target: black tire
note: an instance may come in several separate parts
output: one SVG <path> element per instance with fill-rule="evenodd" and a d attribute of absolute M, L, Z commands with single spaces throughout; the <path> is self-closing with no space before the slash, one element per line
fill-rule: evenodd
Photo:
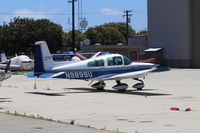
<path fill-rule="evenodd" d="M 137 88 L 137 90 L 142 90 L 144 88 Z"/>
<path fill-rule="evenodd" d="M 123 89 L 125 90 L 120 90 L 117 92 L 125 92 L 127 90 Z"/>

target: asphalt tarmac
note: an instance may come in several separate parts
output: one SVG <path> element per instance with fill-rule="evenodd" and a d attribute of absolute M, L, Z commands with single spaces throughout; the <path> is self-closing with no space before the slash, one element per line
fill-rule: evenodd
<path fill-rule="evenodd" d="M 138 82 L 130 79 L 121 81 L 124 83 L 128 83 L 130 86 L 126 92 L 120 93 L 111 88 L 116 84 L 115 81 L 106 81 L 107 85 L 104 92 L 100 92 L 88 86 L 89 82 L 83 81 L 60 79 L 36 79 L 37 89 L 34 89 L 34 79 L 27 78 L 21 75 L 14 75 L 9 79 L 3 82 L 2 86 L 0 89 L 0 112 L 5 112 L 7 111 L 30 115 L 41 116 L 45 118 L 67 122 L 74 120 L 75 125 L 82 125 L 116 132 L 135 133 L 184 133 L 193 132 L 197 133 L 200 132 L 200 69 L 172 69 L 172 70 L 164 72 L 149 74 L 144 81 L 146 86 L 142 91 L 138 91 L 130 87 Z M 171 107 L 176 107 L 180 110 L 170 110 Z M 192 111 L 185 111 L 188 107 Z M 41 126 L 32 126 L 36 128 Z"/>
<path fill-rule="evenodd" d="M 16 116 L 8 115 L 4 114 L 0 114 L 0 132 L 3 133 L 112 133 L 107 131 L 102 130 L 98 130 L 96 129 L 83 127 L 71 125 L 69 124 L 64 124 L 53 122 L 42 120 L 29 118 Z"/>

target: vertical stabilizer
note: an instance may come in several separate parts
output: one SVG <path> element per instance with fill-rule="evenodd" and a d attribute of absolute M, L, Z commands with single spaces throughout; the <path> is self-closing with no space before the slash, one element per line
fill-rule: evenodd
<path fill-rule="evenodd" d="M 35 43 L 35 48 L 34 52 L 35 50 L 34 61 L 34 71 L 36 74 L 39 73 L 47 72 L 53 68 L 54 66 L 54 62 L 51 55 L 48 47 L 46 42 L 44 41 L 39 41 Z"/>
<path fill-rule="evenodd" d="M 0 62 L 4 63 L 8 61 L 6 56 L 4 52 L 0 52 Z"/>

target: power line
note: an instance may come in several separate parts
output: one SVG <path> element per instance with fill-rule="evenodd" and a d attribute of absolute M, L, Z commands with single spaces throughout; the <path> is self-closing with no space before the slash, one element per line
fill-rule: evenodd
<path fill-rule="evenodd" d="M 67 14 L 61 13 L 63 14 L 58 14 L 44 13 L 0 13 L 0 15 L 69 15 L 71 14 Z"/>
<path fill-rule="evenodd" d="M 32 16 L 36 15 L 34 16 L 41 15 L 48 15 L 51 16 L 49 15 L 60 16 L 64 16 L 71 15 L 71 13 L 13 13 L 5 12 L 1 12 L 0 15 L 34 15 Z M 86 15 L 89 14 L 102 14 L 111 13 L 115 13 L 115 11 L 107 11 L 103 12 L 99 11 L 100 12 L 89 12 L 81 13 Z M 135 12 L 134 10 L 134 13 L 144 14 L 148 14 L 145 12 L 141 11 L 137 11 Z M 76 15 L 78 15 L 77 13 Z"/>

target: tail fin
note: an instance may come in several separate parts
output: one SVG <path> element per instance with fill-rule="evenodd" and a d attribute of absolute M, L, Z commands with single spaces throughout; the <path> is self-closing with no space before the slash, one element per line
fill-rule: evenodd
<path fill-rule="evenodd" d="M 4 52 L 0 52 L 0 62 L 4 63 L 8 61 L 6 56 Z"/>
<path fill-rule="evenodd" d="M 49 49 L 46 42 L 44 41 L 39 41 L 35 43 L 34 53 L 35 51 L 34 58 L 34 73 L 37 74 L 45 72 L 47 72 L 52 68 L 54 67 L 54 62 L 49 50 Z"/>

